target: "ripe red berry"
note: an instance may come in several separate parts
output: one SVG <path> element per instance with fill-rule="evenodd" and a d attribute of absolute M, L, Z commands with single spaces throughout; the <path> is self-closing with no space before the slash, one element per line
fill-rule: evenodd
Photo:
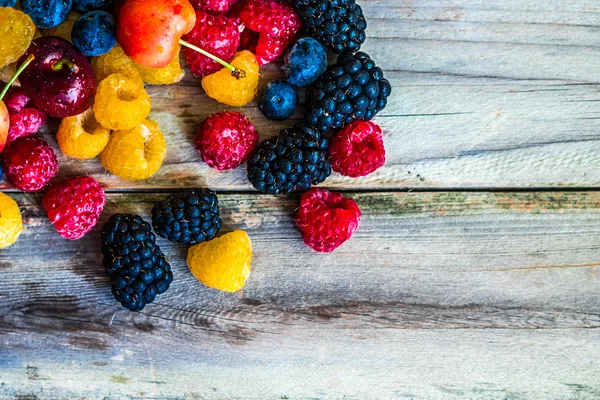
<path fill-rule="evenodd" d="M 358 227 L 361 215 L 361 211 L 356 202 L 350 198 L 346 198 L 342 194 L 321 189 L 312 189 L 302 196 L 296 217 L 296 223 L 301 232 L 305 244 L 318 252 L 331 252 L 349 239 Z"/>
<path fill-rule="evenodd" d="M 240 44 L 240 32 L 238 24 L 239 21 L 222 16 L 214 16 L 201 11 L 196 11 L 196 22 L 194 27 L 190 32 L 183 36 L 183 40 L 188 42 L 203 49 L 227 62 L 232 60 Z M 194 75 L 200 77 L 215 73 L 223 68 L 220 64 L 201 54 L 184 46 L 183 51 L 188 66 Z"/>
<path fill-rule="evenodd" d="M 345 176 L 354 177 L 366 176 L 384 165 L 385 161 L 385 150 L 383 142 L 381 129 L 376 123 L 358 120 L 348 125 L 337 134 L 332 140 L 330 148 L 330 162 L 333 170 Z"/>
<path fill-rule="evenodd" d="M 258 134 L 252 124 L 242 113 L 234 112 L 222 112 L 213 114 L 204 120 L 196 135 L 195 147 L 204 160 L 209 166 L 218 170 L 226 170 L 236 168 L 246 161 L 252 150 L 256 147 L 258 140 Z"/>
<path fill-rule="evenodd" d="M 255 53 L 259 65 L 263 65 L 275 60 L 282 55 L 286 48 L 290 45 L 300 28 L 301 22 L 299 17 L 290 5 L 273 0 L 249 0 L 240 3 L 233 9 L 231 15 L 240 19 L 245 28 L 243 33 L 245 48 Z M 258 33 L 258 41 L 254 50 L 252 32 Z"/>
<path fill-rule="evenodd" d="M 190 0 L 190 2 L 195 9 L 211 14 L 216 15 L 223 15 L 227 13 L 239 0 Z"/>
<path fill-rule="evenodd" d="M 3 168 L 10 182 L 23 192 L 36 192 L 41 190 L 56 174 L 58 170 L 58 164 L 56 156 L 51 146 L 42 139 L 33 137 L 23 137 L 17 139 L 9 145 L 5 152 L 2 160 Z"/>
<path fill-rule="evenodd" d="M 66 179 L 54 185 L 43 195 L 42 202 L 50 220 L 60 235 L 66 239 L 75 240 L 81 238 L 91 230 L 96 224 L 106 202 L 104 191 L 95 179 L 87 176 L 79 176 Z"/>
<path fill-rule="evenodd" d="M 14 87 L 7 92 L 4 98 L 5 103 L 10 115 L 10 125 L 7 138 L 7 144 L 9 144 L 17 138 L 32 135 L 38 132 L 41 127 L 45 124 L 46 118 L 46 114 L 32 107 L 25 107 L 30 103 L 30 99 L 20 88 Z"/>

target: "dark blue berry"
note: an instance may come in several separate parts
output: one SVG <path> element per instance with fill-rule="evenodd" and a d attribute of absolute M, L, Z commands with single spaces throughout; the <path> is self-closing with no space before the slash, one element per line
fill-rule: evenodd
<path fill-rule="evenodd" d="M 152 210 L 152 223 L 155 231 L 161 236 L 173 242 L 184 244 L 196 244 L 214 238 L 222 224 L 218 204 L 218 199 L 214 191 L 207 189 L 189 189 L 182 193 L 170 196 L 155 205 Z"/>
<path fill-rule="evenodd" d="M 365 31 L 367 25 L 361 7 L 356 4 L 354 0 L 346 0 L 342 1 L 332 0 L 294 0 L 293 4 L 296 11 L 300 17 L 308 33 L 332 51 L 337 53 L 352 52 L 357 52 L 366 38 Z"/>
<path fill-rule="evenodd" d="M 15 8 L 16 6 L 17 0 L 0 0 L 0 6 L 3 7 L 10 7 Z"/>
<path fill-rule="evenodd" d="M 344 53 L 339 56 L 336 64 L 330 67 L 307 91 L 307 104 L 305 118 L 306 124 L 324 132 L 340 128 L 347 124 L 359 119 L 370 120 L 387 105 L 387 98 L 391 93 L 391 85 L 383 76 L 383 72 L 376 66 L 374 61 L 364 52 L 359 52 L 355 54 Z"/>
<path fill-rule="evenodd" d="M 156 244 L 149 224 L 143 221 L 139 216 L 128 214 L 114 214 L 103 228 L 101 233 L 102 241 L 103 266 L 112 283 L 111 290 L 114 296 L 124 307 L 134 311 L 139 311 L 144 308 L 146 304 L 152 303 L 158 293 L 163 293 L 168 289 L 173 278 L 170 266 L 165 260 L 164 255 Z M 128 239 L 128 243 L 122 243 L 120 239 Z"/>
<path fill-rule="evenodd" d="M 283 69 L 289 83 L 299 87 L 304 87 L 311 84 L 323 74 L 327 67 L 327 55 L 325 50 L 321 44 L 314 39 L 310 38 L 301 38 L 285 53 Z"/>
<path fill-rule="evenodd" d="M 111 11 L 114 1 L 115 0 L 73 0 L 73 8 L 80 13 L 84 14 L 90 11 L 100 10 Z"/>
<path fill-rule="evenodd" d="M 248 179 L 256 189 L 262 192 L 274 194 L 287 193 L 298 190 L 304 190 L 323 181 L 330 175 L 331 171 L 328 159 L 328 151 L 329 141 L 316 130 L 299 125 L 293 128 L 282 130 L 278 136 L 263 141 L 255 150 L 248 162 Z"/>
<path fill-rule="evenodd" d="M 39 28 L 53 28 L 65 21 L 72 6 L 72 0 L 21 0 L 21 7 L 23 11 L 30 16 L 34 23 Z"/>
<path fill-rule="evenodd" d="M 283 81 L 274 81 L 268 83 L 259 95 L 258 106 L 261 111 L 268 119 L 275 120 L 284 120 L 290 117 L 294 112 L 298 104 L 298 96 L 296 90 L 290 83 Z"/>
<path fill-rule="evenodd" d="M 113 16 L 109 13 L 105 11 L 92 11 L 87 13 L 77 20 L 74 25 L 71 34 L 73 43 L 77 49 L 87 56 L 99 56 L 106 53 L 112 49 L 116 43 L 116 22 Z"/>

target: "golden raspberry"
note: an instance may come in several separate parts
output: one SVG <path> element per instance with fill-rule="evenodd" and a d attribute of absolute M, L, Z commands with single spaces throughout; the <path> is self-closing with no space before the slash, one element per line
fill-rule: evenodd
<path fill-rule="evenodd" d="M 4 193 L 0 193 L 0 248 L 5 248 L 15 243 L 22 230 L 22 217 L 17 203 L 10 197 Z"/>
<path fill-rule="evenodd" d="M 95 119 L 105 127 L 114 130 L 128 130 L 133 128 L 146 119 L 150 112 L 151 105 L 151 101 L 144 87 L 143 82 L 139 79 L 130 78 L 124 75 L 119 73 L 110 75 L 99 83 L 93 108 Z"/>
<path fill-rule="evenodd" d="M 110 51 L 98 57 L 92 57 L 91 65 L 99 82 L 109 76 L 109 75 L 119 73 L 128 77 L 141 79 L 141 77 L 134 62 L 126 55 L 120 45 L 117 43 Z"/>
<path fill-rule="evenodd" d="M 191 247 L 188 251 L 187 264 L 192 274 L 204 284 L 209 287 L 228 292 L 234 292 L 243 288 L 251 271 L 252 249 L 250 238 L 245 231 L 238 230 Z"/>
<path fill-rule="evenodd" d="M 59 25 L 53 28 L 44 29 L 40 30 L 43 36 L 57 36 L 62 38 L 72 43 L 71 34 L 73 27 L 75 23 L 82 15 L 74 11 L 71 11 L 68 16 L 66 20 Z"/>
<path fill-rule="evenodd" d="M 255 97 L 259 80 L 259 67 L 255 56 L 250 52 L 246 50 L 237 53 L 230 64 L 244 71 L 246 77 L 238 79 L 231 75 L 231 71 L 226 68 L 224 68 L 217 72 L 204 77 L 202 80 L 202 86 L 208 96 L 224 104 L 235 106 L 242 106 L 247 104 Z"/>
<path fill-rule="evenodd" d="M 96 157 L 107 145 L 110 135 L 110 130 L 102 126 L 95 118 L 91 108 L 81 114 L 62 119 L 56 135 L 59 147 L 68 156 L 80 159 L 90 159 Z"/>
<path fill-rule="evenodd" d="M 148 68 L 136 63 L 134 63 L 144 82 L 154 85 L 170 85 L 181 81 L 185 75 L 184 70 L 180 67 L 179 54 L 177 54 L 168 65 L 162 68 Z"/>
<path fill-rule="evenodd" d="M 10 7 L 0 7 L 0 69 L 5 66 L 18 60 L 21 55 L 25 53 L 33 38 L 36 28 L 30 17 L 26 14 L 20 11 Z"/>
<path fill-rule="evenodd" d="M 140 124 L 129 130 L 122 130 L 113 132 L 106 147 L 100 156 L 101 164 L 111 173 L 125 180 L 139 180 L 146 179 L 155 174 L 161 166 L 166 154 L 166 145 L 164 137 L 156 122 L 149 120 L 145 120 Z"/>

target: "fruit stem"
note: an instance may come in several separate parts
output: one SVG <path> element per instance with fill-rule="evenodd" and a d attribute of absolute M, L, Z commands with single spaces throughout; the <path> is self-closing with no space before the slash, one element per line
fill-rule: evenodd
<path fill-rule="evenodd" d="M 246 77 L 245 71 L 235 67 L 216 56 L 215 56 L 208 52 L 204 50 L 181 39 L 178 42 L 182 45 L 196 51 L 220 64 L 231 71 L 231 75 L 237 79 L 242 79 Z"/>
<path fill-rule="evenodd" d="M 72 72 L 76 72 L 75 73 L 79 71 L 79 67 L 68 59 L 60 59 L 59 61 L 52 64 L 52 69 L 55 71 L 60 71 L 63 67 L 65 64 Z"/>
<path fill-rule="evenodd" d="M 22 72 L 35 58 L 36 57 L 32 54 L 31 53 L 23 63 L 16 71 L 5 86 L 0 94 L 0 101 L 1 101 L 11 86 Z"/>

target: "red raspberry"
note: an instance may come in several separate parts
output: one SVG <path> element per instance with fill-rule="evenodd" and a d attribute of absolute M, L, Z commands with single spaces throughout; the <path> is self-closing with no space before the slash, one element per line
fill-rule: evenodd
<path fill-rule="evenodd" d="M 42 202 L 50 221 L 61 236 L 67 239 L 74 240 L 81 238 L 91 230 L 96 224 L 106 202 L 104 192 L 102 188 L 95 179 L 87 176 L 80 176 L 66 179 L 54 185 L 43 195 Z"/>
<path fill-rule="evenodd" d="M 226 170 L 236 168 L 246 161 L 252 150 L 256 147 L 258 140 L 258 134 L 250 121 L 242 113 L 234 112 L 222 112 L 213 114 L 204 120 L 196 135 L 195 147 L 204 160 L 209 166 L 218 170 Z"/>
<path fill-rule="evenodd" d="M 38 132 L 41 127 L 45 124 L 46 118 L 46 114 L 34 108 L 25 106 L 30 102 L 30 98 L 19 88 L 13 87 L 7 93 L 5 97 L 5 103 L 10 115 L 10 125 L 6 143 L 9 144 L 17 138 L 32 135 Z"/>
<path fill-rule="evenodd" d="M 240 32 L 237 20 L 232 19 L 222 16 L 215 16 L 207 14 L 201 11 L 196 11 L 196 23 L 194 27 L 190 32 L 183 36 L 183 39 L 220 58 L 227 62 L 232 61 L 240 43 Z M 221 70 L 222 66 L 218 63 L 199 53 L 184 46 L 183 50 L 186 60 L 186 62 L 193 74 L 199 77 L 205 76 Z"/>
<path fill-rule="evenodd" d="M 36 192 L 41 190 L 56 174 L 58 170 L 58 164 L 56 156 L 51 146 L 42 139 L 34 137 L 23 137 L 17 139 L 6 148 L 2 161 L 3 167 L 10 182 L 23 192 Z"/>
<path fill-rule="evenodd" d="M 305 244 L 318 252 L 331 252 L 349 239 L 358 227 L 361 215 L 361 211 L 356 202 L 349 198 L 344 197 L 341 193 L 331 192 L 321 189 L 312 189 L 302 196 L 296 217 L 296 223 L 301 232 Z"/>
<path fill-rule="evenodd" d="M 385 161 L 385 150 L 382 137 L 382 130 L 376 123 L 358 120 L 348 125 L 337 134 L 332 140 L 330 147 L 330 162 L 333 170 L 345 176 L 354 177 L 366 176 L 384 165 Z"/>
<path fill-rule="evenodd" d="M 223 15 L 227 13 L 239 0 L 190 0 L 191 5 L 197 10 L 198 10 L 215 15 Z"/>
<path fill-rule="evenodd" d="M 233 10 L 231 16 L 237 16 L 245 27 L 243 35 L 246 46 L 245 48 L 253 51 L 253 40 L 252 35 L 248 30 L 259 34 L 258 41 L 256 45 L 255 54 L 259 65 L 264 65 L 276 59 L 282 55 L 284 51 L 293 40 L 300 28 L 301 22 L 298 16 L 290 5 L 273 0 L 249 0 L 238 4 Z"/>

